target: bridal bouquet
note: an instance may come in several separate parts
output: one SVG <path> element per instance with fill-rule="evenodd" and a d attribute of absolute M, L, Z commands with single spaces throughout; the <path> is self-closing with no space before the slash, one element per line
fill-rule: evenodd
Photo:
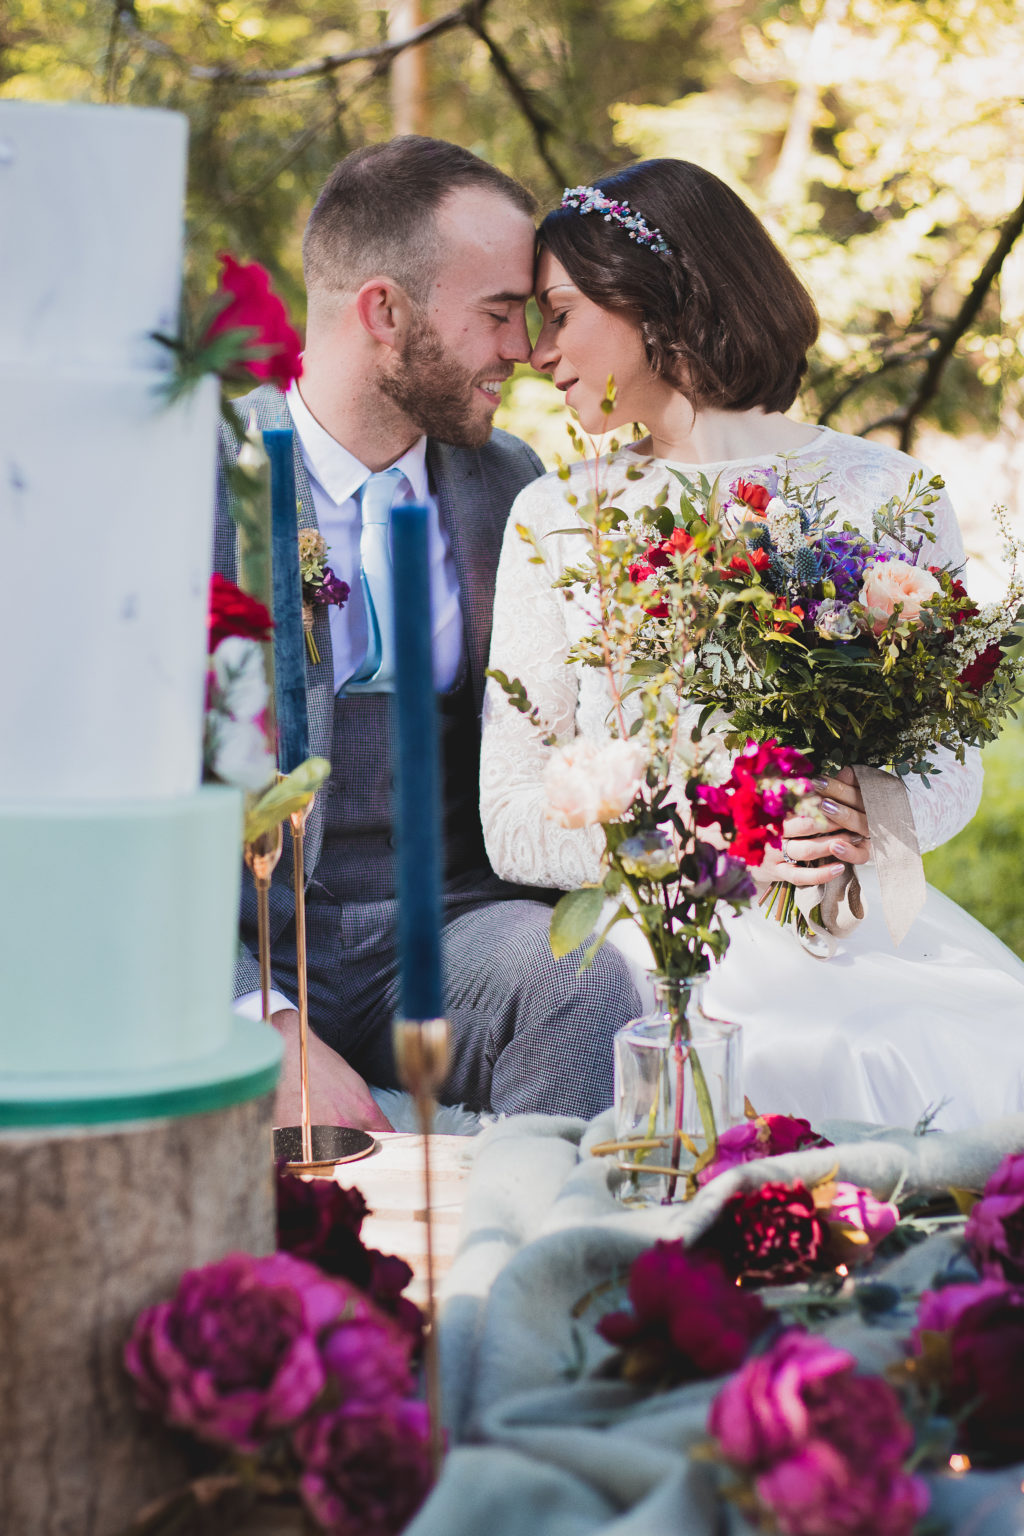
<path fill-rule="evenodd" d="M 819 774 L 854 764 L 871 823 L 880 835 L 910 814 L 897 780 L 913 773 L 928 781 L 929 759 L 940 746 L 951 749 L 962 762 L 966 748 L 992 741 L 1020 698 L 1023 663 L 1005 653 L 1016 641 L 1024 581 L 1018 568 L 1021 546 L 1009 530 L 1004 509 L 997 509 L 1010 561 L 1010 587 L 1002 602 L 978 606 L 954 571 L 930 561 L 932 507 L 943 482 L 914 473 L 903 498 L 893 498 L 875 511 L 870 538 L 842 520 L 825 476 L 810 485 L 797 486 L 788 472 L 765 469 L 727 483 L 675 474 L 680 484 L 678 510 L 650 509 L 651 542 L 630 573 L 645 597 L 648 622 L 636 639 L 637 670 L 670 665 L 678 654 L 678 633 L 692 606 L 689 570 L 696 559 L 705 567 L 709 605 L 698 615 L 700 639 L 688 658 L 684 685 L 689 699 L 703 706 L 702 725 L 724 712 L 726 744 L 778 739 L 808 756 Z M 924 888 L 916 845 L 902 859 L 899 853 L 878 862 L 886 914 L 898 940 L 914 912 L 907 881 Z M 845 898 L 854 923 L 860 915 L 859 891 L 853 872 L 833 890 L 823 886 L 807 918 L 834 934 L 845 931 L 836 911 Z M 788 884 L 774 887 L 769 898 L 782 922 L 793 917 L 794 889 Z"/>

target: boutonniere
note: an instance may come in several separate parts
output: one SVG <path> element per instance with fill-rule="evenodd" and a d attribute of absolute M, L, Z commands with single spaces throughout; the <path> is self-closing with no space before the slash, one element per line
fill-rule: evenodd
<path fill-rule="evenodd" d="M 318 664 L 321 658 L 312 633 L 314 618 L 314 605 L 335 605 L 342 608 L 351 593 L 348 584 L 340 580 L 326 563 L 328 548 L 321 534 L 316 529 L 302 529 L 298 536 L 303 608 L 303 623 L 308 654 L 313 664 Z"/>

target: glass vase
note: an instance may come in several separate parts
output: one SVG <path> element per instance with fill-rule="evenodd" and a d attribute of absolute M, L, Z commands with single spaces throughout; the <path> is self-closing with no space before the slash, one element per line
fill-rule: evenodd
<path fill-rule="evenodd" d="M 654 979 L 655 1011 L 626 1025 L 615 1036 L 615 1090 L 617 1155 L 626 1176 L 621 1192 L 624 1199 L 641 1203 L 666 1203 L 687 1193 L 695 1164 L 724 1129 L 743 1120 L 741 1077 L 742 1026 L 707 1017 L 702 1008 L 703 980 Z"/>

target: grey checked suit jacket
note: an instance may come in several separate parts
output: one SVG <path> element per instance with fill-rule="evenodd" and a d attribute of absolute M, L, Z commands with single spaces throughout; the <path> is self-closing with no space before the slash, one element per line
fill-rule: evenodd
<path fill-rule="evenodd" d="M 481 713 L 490 640 L 495 580 L 503 534 L 511 504 L 521 488 L 545 472 L 537 455 L 517 438 L 497 430 L 482 449 L 457 448 L 429 439 L 426 464 L 437 499 L 441 523 L 448 535 L 459 584 L 469 671 L 477 715 Z M 333 670 L 327 607 L 315 608 L 314 637 L 322 661 L 317 666 L 307 661 L 307 696 L 310 754 L 329 758 L 334 709 Z M 222 451 L 214 545 L 214 567 L 230 580 L 236 577 L 236 542 L 224 465 L 235 460 L 238 446 L 229 427 L 222 427 Z M 293 428 L 285 397 L 275 386 L 265 385 L 233 403 L 243 424 L 253 417 L 259 429 Z M 316 514 L 297 436 L 294 456 L 300 527 L 317 527 Z M 319 796 L 308 821 L 305 842 L 306 879 L 315 873 L 323 836 L 323 801 Z M 283 867 L 271 890 L 271 936 L 276 939 L 293 914 Z M 255 959 L 244 954 L 237 983 L 239 990 L 255 990 L 259 983 Z M 353 581 L 354 573 L 338 571 L 339 578 Z M 244 881 L 244 902 L 250 882 Z"/>

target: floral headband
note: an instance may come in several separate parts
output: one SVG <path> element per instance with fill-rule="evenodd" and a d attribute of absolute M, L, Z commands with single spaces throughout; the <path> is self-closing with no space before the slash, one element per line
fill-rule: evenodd
<path fill-rule="evenodd" d="M 587 185 L 564 189 L 561 208 L 576 208 L 581 214 L 600 213 L 606 222 L 615 222 L 626 230 L 630 239 L 641 245 L 648 246 L 654 253 L 668 253 L 671 249 L 658 228 L 651 229 L 641 215 L 633 212 L 627 202 L 614 200 L 607 197 L 597 188 Z"/>

